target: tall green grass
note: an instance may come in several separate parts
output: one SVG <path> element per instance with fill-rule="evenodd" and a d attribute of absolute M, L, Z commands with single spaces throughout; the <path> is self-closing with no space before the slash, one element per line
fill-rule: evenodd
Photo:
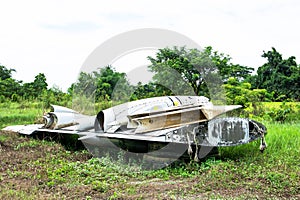
<path fill-rule="evenodd" d="M 25 102 L 21 103 L 11 102 L 3 102 L 5 103 L 0 103 L 0 129 L 1 129 L 9 125 L 14 125 L 31 124 L 35 122 L 40 120 L 43 115 L 44 111 L 49 111 L 42 102 Z"/>

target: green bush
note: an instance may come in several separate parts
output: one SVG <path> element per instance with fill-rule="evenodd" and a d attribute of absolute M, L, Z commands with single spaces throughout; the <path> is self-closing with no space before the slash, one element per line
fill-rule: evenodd
<path fill-rule="evenodd" d="M 275 122 L 281 122 L 279 123 L 290 122 L 299 121 L 299 109 L 300 105 L 292 104 L 288 104 L 285 102 L 284 102 L 278 107 L 272 108 L 268 111 L 265 114 L 265 118 Z"/>

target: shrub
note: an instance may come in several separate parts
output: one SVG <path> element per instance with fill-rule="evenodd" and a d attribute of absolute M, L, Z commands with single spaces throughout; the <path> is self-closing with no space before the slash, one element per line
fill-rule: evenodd
<path fill-rule="evenodd" d="M 280 106 L 276 108 L 277 107 L 272 108 L 268 111 L 266 112 L 266 116 L 270 118 L 273 121 L 282 123 L 287 122 L 299 121 L 299 105 L 283 102 Z"/>

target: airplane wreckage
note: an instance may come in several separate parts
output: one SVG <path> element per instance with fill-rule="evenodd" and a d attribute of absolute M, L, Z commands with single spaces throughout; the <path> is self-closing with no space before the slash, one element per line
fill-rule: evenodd
<path fill-rule="evenodd" d="M 210 150 L 215 147 L 233 146 L 245 144 L 255 140 L 260 139 L 260 151 L 264 151 L 266 145 L 264 137 L 267 132 L 266 127 L 260 123 L 250 119 L 234 117 L 221 117 L 228 112 L 242 107 L 238 105 L 215 106 L 211 103 L 208 98 L 201 96 L 166 96 L 162 97 L 154 97 L 130 102 L 115 106 L 101 111 L 95 116 L 89 116 L 81 114 L 71 109 L 53 105 L 53 110 L 43 116 L 44 124 L 22 125 L 10 126 L 3 129 L 8 130 L 27 135 L 43 133 L 76 134 L 79 138 L 94 156 L 100 148 L 121 148 L 129 152 L 139 153 L 158 152 L 157 156 L 167 157 L 172 154 L 177 158 L 183 153 L 193 154 L 195 160 L 205 157 L 208 153 L 201 154 L 201 148 L 206 147 Z"/>

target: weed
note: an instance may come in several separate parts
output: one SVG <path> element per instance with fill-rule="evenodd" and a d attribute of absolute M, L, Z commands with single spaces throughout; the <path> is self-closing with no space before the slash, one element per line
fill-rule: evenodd
<path fill-rule="evenodd" d="M 91 183 L 93 190 L 95 190 L 99 192 L 103 193 L 107 191 L 109 187 L 109 184 L 105 181 L 104 180 L 102 181 L 96 180 Z"/>
<path fill-rule="evenodd" d="M 8 138 L 8 137 L 4 135 L 0 135 L 0 142 L 2 142 L 2 143 L 6 141 Z"/>
<path fill-rule="evenodd" d="M 26 141 L 18 144 L 15 148 L 15 150 L 18 150 L 25 147 L 33 148 L 39 146 L 40 144 L 40 142 L 36 140 L 28 140 L 30 141 Z"/>

